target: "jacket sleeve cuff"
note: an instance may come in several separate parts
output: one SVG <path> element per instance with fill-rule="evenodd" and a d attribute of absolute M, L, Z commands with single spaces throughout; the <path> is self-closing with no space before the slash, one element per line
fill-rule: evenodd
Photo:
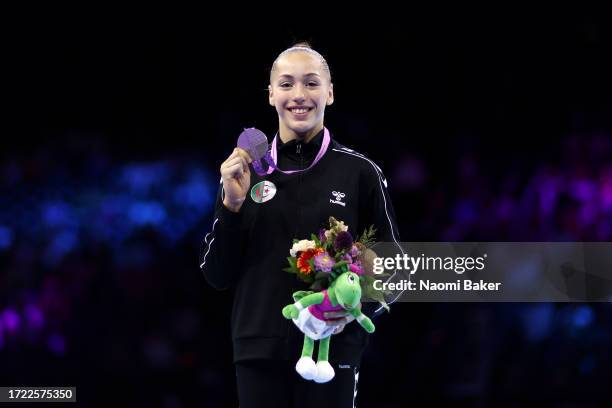
<path fill-rule="evenodd" d="M 224 226 L 228 228 L 239 228 L 241 224 L 243 211 L 233 212 L 226 207 L 222 203 L 218 212 L 218 217 Z"/>

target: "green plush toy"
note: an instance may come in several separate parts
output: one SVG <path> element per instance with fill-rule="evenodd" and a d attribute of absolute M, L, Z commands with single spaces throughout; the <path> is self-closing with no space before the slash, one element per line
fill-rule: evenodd
<path fill-rule="evenodd" d="M 361 326 L 369 333 L 374 333 L 375 327 L 371 320 L 361 312 L 360 303 L 362 293 L 359 275 L 349 270 L 340 274 L 332 280 L 328 288 L 319 292 L 301 291 L 296 292 L 292 295 L 296 303 L 285 306 L 282 311 L 283 315 L 286 319 L 291 319 L 304 334 L 304 343 L 300 359 L 296 365 L 296 370 L 304 379 L 313 380 L 318 383 L 324 383 L 329 381 L 334 377 L 335 373 L 328 361 L 330 338 L 336 327 L 327 324 L 324 314 L 328 312 L 334 312 L 345 311 L 354 316 Z M 317 363 L 312 360 L 314 344 L 315 340 L 320 340 Z"/>

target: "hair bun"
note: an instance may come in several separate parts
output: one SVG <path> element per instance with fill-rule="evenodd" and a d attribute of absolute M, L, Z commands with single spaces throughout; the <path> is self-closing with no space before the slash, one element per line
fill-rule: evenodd
<path fill-rule="evenodd" d="M 291 48 L 298 47 L 307 48 L 312 49 L 312 47 L 308 42 L 304 41 L 296 43 L 295 44 L 291 46 Z"/>
<path fill-rule="evenodd" d="M 272 65 L 270 72 L 270 81 L 272 81 L 272 74 L 276 69 L 277 65 L 277 61 L 283 56 L 289 53 L 298 52 L 305 52 L 310 54 L 318 58 L 322 65 L 324 70 L 327 75 L 329 81 L 331 82 L 331 73 L 328 65 L 324 57 L 318 52 L 311 47 L 310 43 L 305 41 L 300 42 L 296 43 L 289 48 L 280 53 Z"/>

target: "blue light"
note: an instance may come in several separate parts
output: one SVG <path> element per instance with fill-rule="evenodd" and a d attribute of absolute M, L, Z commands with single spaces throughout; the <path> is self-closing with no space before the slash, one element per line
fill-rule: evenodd
<path fill-rule="evenodd" d="M 174 192 L 174 200 L 180 205 L 193 207 L 195 209 L 201 212 L 206 210 L 214 200 L 216 195 L 217 184 L 210 182 L 209 178 L 204 175 L 201 171 L 195 170 L 190 174 L 189 181 L 177 187 Z"/>
<path fill-rule="evenodd" d="M 13 239 L 13 234 L 12 230 L 7 227 L 0 225 L 0 250 L 7 249 L 12 245 Z"/>
<path fill-rule="evenodd" d="M 199 164 L 192 161 L 173 162 L 159 161 L 151 163 L 128 163 L 120 167 L 117 174 L 106 173 L 108 177 L 102 177 L 93 184 L 68 183 L 63 187 L 44 187 L 28 190 L 14 209 L 14 214 L 7 213 L 0 221 L 0 251 L 14 246 L 17 234 L 27 240 L 34 238 L 45 243 L 43 259 L 49 267 L 57 265 L 67 253 L 75 249 L 82 239 L 84 242 L 109 243 L 114 250 L 133 234 L 136 229 L 147 226 L 157 229 L 173 245 L 201 222 L 202 216 L 211 211 L 219 185 L 217 179 Z M 12 224 L 8 229 L 8 219 Z"/>
<path fill-rule="evenodd" d="M 166 182 L 168 177 L 171 172 L 167 164 L 162 162 L 163 163 L 139 164 L 128 165 L 123 169 L 121 178 L 123 182 L 127 184 L 129 189 L 133 192 L 140 193 L 148 193 L 149 191 L 154 185 Z"/>
<path fill-rule="evenodd" d="M 43 223 L 49 227 L 62 226 L 68 225 L 75 220 L 74 215 L 70 206 L 63 202 L 54 201 L 56 202 L 49 202 L 43 203 L 42 209 L 42 213 Z"/>
<path fill-rule="evenodd" d="M 572 318 L 572 322 L 575 327 L 582 328 L 589 326 L 592 322 L 594 318 L 594 314 L 592 308 L 586 305 L 584 305 L 576 308 L 573 314 Z"/>
<path fill-rule="evenodd" d="M 199 182 L 190 182 L 177 187 L 174 193 L 174 198 L 176 202 L 180 204 L 197 208 L 204 208 L 209 205 L 213 198 L 209 186 Z"/>
<path fill-rule="evenodd" d="M 66 252 L 73 250 L 78 242 L 77 237 L 75 232 L 66 230 L 57 235 L 54 241 L 54 247 L 59 250 Z"/>
<path fill-rule="evenodd" d="M 522 320 L 525 338 L 531 342 L 538 342 L 543 340 L 549 336 L 551 331 L 554 315 L 554 308 L 552 304 L 548 303 L 540 303 L 542 304 L 528 305 L 521 308 Z"/>
<path fill-rule="evenodd" d="M 78 241 L 77 233 L 74 231 L 68 230 L 64 230 L 55 235 L 48 247 L 44 257 L 46 264 L 50 266 L 55 266 L 64 256 L 72 251 L 77 247 Z"/>
<path fill-rule="evenodd" d="M 146 202 L 137 202 L 131 205 L 129 211 L 129 218 L 132 223 L 138 226 L 150 224 L 154 225 L 158 225 L 166 219 L 166 211 L 161 203 L 154 201 L 150 201 Z"/>

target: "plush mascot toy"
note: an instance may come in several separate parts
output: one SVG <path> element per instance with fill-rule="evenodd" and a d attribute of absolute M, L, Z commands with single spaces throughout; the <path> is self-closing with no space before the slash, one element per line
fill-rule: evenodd
<path fill-rule="evenodd" d="M 346 271 L 333 278 L 328 288 L 319 292 L 301 291 L 296 292 L 292 295 L 296 303 L 288 305 L 282 309 L 283 316 L 287 319 L 291 319 L 304 334 L 304 343 L 300 359 L 296 365 L 296 370 L 304 379 L 313 380 L 318 383 L 324 383 L 329 381 L 334 377 L 335 373 L 328 361 L 330 338 L 335 328 L 326 324 L 324 313 L 331 312 L 345 311 L 351 314 L 368 333 L 374 333 L 375 327 L 371 320 L 361 312 L 360 303 L 362 292 L 360 284 L 360 276 L 350 271 Z M 320 340 L 316 365 L 312 358 L 315 340 Z"/>

